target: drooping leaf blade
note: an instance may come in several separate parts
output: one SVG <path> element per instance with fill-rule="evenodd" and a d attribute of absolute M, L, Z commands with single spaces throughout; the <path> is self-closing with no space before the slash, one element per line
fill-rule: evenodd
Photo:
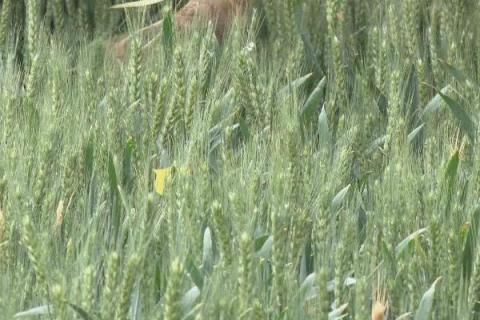
<path fill-rule="evenodd" d="M 422 228 L 418 230 L 409 235 L 398 244 L 395 249 L 395 253 L 397 257 L 401 255 L 402 253 L 408 246 L 411 242 L 427 231 L 427 229 L 426 228 Z"/>
<path fill-rule="evenodd" d="M 472 216 L 472 217 L 465 241 L 462 256 L 462 278 L 465 283 L 469 283 L 473 270 L 475 259 L 477 247 L 477 242 L 478 232 L 480 225 L 480 207 L 477 207 Z"/>
<path fill-rule="evenodd" d="M 42 305 L 44 306 L 40 306 L 32 308 L 28 310 L 17 313 L 14 316 L 14 318 L 18 318 L 34 316 L 46 315 L 52 312 L 53 310 L 53 306 L 51 305 Z"/>
<path fill-rule="evenodd" d="M 427 120 L 431 115 L 439 110 L 440 110 L 442 99 L 439 93 L 437 93 L 427 104 L 423 110 L 421 116 L 422 119 Z M 446 94 L 450 89 L 450 85 L 446 86 L 440 90 L 441 93 Z"/>
<path fill-rule="evenodd" d="M 326 77 L 323 77 L 307 99 L 300 112 L 300 117 L 304 125 L 310 125 L 316 120 L 315 111 L 318 111 L 321 105 L 321 101 L 323 100 L 326 83 Z"/>
<path fill-rule="evenodd" d="M 322 144 L 322 146 L 325 146 L 330 144 L 332 139 L 330 131 L 328 122 L 328 118 L 324 107 L 322 107 L 322 109 L 319 115 L 318 120 L 318 135 L 319 139 Z"/>
<path fill-rule="evenodd" d="M 426 291 L 421 299 L 420 304 L 418 308 L 415 316 L 415 320 L 429 320 L 432 309 L 434 297 L 436 286 L 440 280 L 442 278 L 441 277 L 436 279 L 428 290 Z"/>
<path fill-rule="evenodd" d="M 283 97 L 287 94 L 290 89 L 296 89 L 303 85 L 305 83 L 311 78 L 312 74 L 313 73 L 310 73 L 306 75 L 294 80 L 286 85 L 281 89 L 278 91 L 278 95 L 279 97 Z"/>
<path fill-rule="evenodd" d="M 260 250 L 258 250 L 256 254 L 257 256 L 262 258 L 267 259 L 270 257 L 272 251 L 273 243 L 273 236 L 269 236 L 265 241 L 262 246 Z"/>
<path fill-rule="evenodd" d="M 423 123 L 417 127 L 408 134 L 407 140 L 410 144 L 411 143 L 424 127 L 426 125 Z"/>
<path fill-rule="evenodd" d="M 348 185 L 337 193 L 334 197 L 331 204 L 332 209 L 335 210 L 339 208 L 342 204 L 351 186 L 350 184 Z"/>
<path fill-rule="evenodd" d="M 462 107 L 459 102 L 444 94 L 439 92 L 440 97 L 448 104 L 449 109 L 457 120 L 462 131 L 465 132 L 471 141 L 475 141 L 476 131 L 476 126 L 472 119 Z"/>
<path fill-rule="evenodd" d="M 203 287 L 203 278 L 202 273 L 198 270 L 192 257 L 188 256 L 186 262 L 185 267 L 186 271 L 195 285 L 200 289 L 204 288 Z"/>

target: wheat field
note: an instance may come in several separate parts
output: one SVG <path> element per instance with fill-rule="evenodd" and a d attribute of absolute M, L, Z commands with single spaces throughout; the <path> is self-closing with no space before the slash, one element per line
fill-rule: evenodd
<path fill-rule="evenodd" d="M 172 1 L 141 1 L 126 5 L 120 0 L 0 0 L 0 319 L 168 320 L 207 319 L 375 319 L 480 319 L 480 249 L 478 245 L 480 221 L 480 154 L 477 150 L 480 101 L 480 2 L 473 0 L 257 0 L 252 7 L 227 23 L 221 39 L 215 21 L 207 21 L 208 15 L 193 17 L 181 31 Z M 122 61 L 114 58 L 114 42 L 129 34 L 129 47 Z M 157 31 L 146 39 L 136 31 L 159 20 Z"/>

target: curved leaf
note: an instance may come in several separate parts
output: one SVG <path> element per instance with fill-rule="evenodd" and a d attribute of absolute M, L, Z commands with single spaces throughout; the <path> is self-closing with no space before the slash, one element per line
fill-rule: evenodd
<path fill-rule="evenodd" d="M 325 107 L 322 107 L 321 111 L 318 118 L 318 133 L 319 139 L 323 146 L 324 145 L 328 145 L 331 141 L 332 139 L 328 123 L 328 118 L 325 109 Z"/>
<path fill-rule="evenodd" d="M 286 85 L 281 89 L 279 90 L 278 95 L 281 97 L 286 95 L 290 89 L 295 89 L 303 85 L 307 80 L 311 78 L 312 74 L 313 73 L 310 73 L 306 75 L 294 80 Z"/>
<path fill-rule="evenodd" d="M 471 141 L 475 141 L 476 130 L 476 126 L 475 124 L 467 113 L 457 101 L 446 95 L 441 92 L 439 92 L 440 97 L 447 103 L 449 109 L 457 120 L 461 129 L 466 133 Z"/>
<path fill-rule="evenodd" d="M 258 252 L 262 248 L 264 244 L 267 240 L 269 237 L 268 233 L 267 234 L 261 235 L 255 238 L 254 245 L 255 251 Z"/>
<path fill-rule="evenodd" d="M 337 209 L 341 206 L 351 186 L 350 184 L 348 185 L 337 193 L 334 197 L 331 204 L 332 209 L 336 210 Z"/>
<path fill-rule="evenodd" d="M 300 287 L 300 292 L 302 296 L 304 301 L 309 300 L 317 296 L 317 290 L 315 286 L 316 277 L 316 273 L 310 273 L 305 279 L 302 283 Z"/>
<path fill-rule="evenodd" d="M 444 69 L 446 71 L 462 85 L 466 85 L 471 87 L 474 83 L 474 81 L 469 77 L 461 70 L 455 67 L 449 63 L 442 59 L 438 59 L 439 63 L 440 61 L 440 67 L 441 65 Z"/>
<path fill-rule="evenodd" d="M 447 164 L 445 175 L 448 180 L 451 180 L 455 178 L 457 174 L 459 164 L 460 160 L 459 156 L 459 152 L 457 149 L 452 156 L 450 158 Z"/>
<path fill-rule="evenodd" d="M 477 240 L 480 223 L 480 207 L 478 207 L 473 214 L 472 220 L 469 227 L 464 246 L 462 256 L 462 278 L 465 283 L 469 283 L 473 270 L 476 253 Z"/>
<path fill-rule="evenodd" d="M 272 251 L 273 241 L 273 236 L 270 235 L 263 244 L 261 248 L 256 254 L 257 256 L 262 258 L 267 259 L 270 257 Z"/>
<path fill-rule="evenodd" d="M 78 315 L 85 320 L 93 320 L 94 318 L 86 311 L 82 308 L 72 303 L 67 302 L 68 305 L 74 310 L 75 310 Z"/>
<path fill-rule="evenodd" d="M 203 278 L 202 274 L 198 269 L 195 264 L 191 255 L 187 257 L 187 258 L 185 266 L 188 274 L 192 280 L 195 285 L 201 289 L 202 287 L 203 289 Z M 205 267 L 204 270 L 205 272 Z"/>
<path fill-rule="evenodd" d="M 202 263 L 204 266 L 207 265 L 213 265 L 213 248 L 212 241 L 211 232 L 209 227 L 206 227 L 203 238 L 203 246 Z"/>
<path fill-rule="evenodd" d="M 368 156 L 371 155 L 374 151 L 378 150 L 379 147 L 385 143 L 387 136 L 388 135 L 383 135 L 377 138 L 369 144 L 364 153 L 366 155 L 364 156 Z"/>
<path fill-rule="evenodd" d="M 411 131 L 413 132 L 409 133 L 407 139 L 409 143 L 411 143 L 422 129 L 423 129 L 425 124 L 423 122 L 422 124 L 413 130 Z"/>
<path fill-rule="evenodd" d="M 301 110 L 300 115 L 301 119 L 304 124 L 311 124 L 314 120 L 315 111 L 319 109 L 324 96 L 324 91 L 326 83 L 326 79 L 324 76 L 320 81 L 317 86 L 310 95 Z"/>
<path fill-rule="evenodd" d="M 41 306 L 35 307 L 25 311 L 17 313 L 14 316 L 14 318 L 18 318 L 25 317 L 34 316 L 45 315 L 51 313 L 53 310 L 53 306 L 51 305 L 45 305 Z"/>
<path fill-rule="evenodd" d="M 199 288 L 196 286 L 194 286 L 185 293 L 181 300 L 181 305 L 184 312 L 185 313 L 187 313 L 191 311 L 196 304 L 199 298 L 201 293 Z"/>
<path fill-rule="evenodd" d="M 426 232 L 427 230 L 426 228 L 422 228 L 409 235 L 397 245 L 395 249 L 395 253 L 397 257 L 407 248 L 411 241 L 412 241 L 422 234 Z"/>
<path fill-rule="evenodd" d="M 396 320 L 401 320 L 410 319 L 410 318 L 412 314 L 412 312 L 408 312 L 406 313 L 405 313 L 397 317 Z"/>
<path fill-rule="evenodd" d="M 425 292 L 421 300 L 415 316 L 415 320 L 429 320 L 433 304 L 434 295 L 437 283 L 440 281 L 441 277 L 438 277 L 434 282 L 430 288 Z"/>
<path fill-rule="evenodd" d="M 165 1 L 163 0 L 142 0 L 138 1 L 134 1 L 120 4 L 118 4 L 110 7 L 113 9 L 117 9 L 134 8 L 143 7 L 156 4 L 163 2 Z"/>
<path fill-rule="evenodd" d="M 347 308 L 348 304 L 345 304 L 332 311 L 328 314 L 328 320 L 336 320 L 344 318 L 346 315 L 343 314 L 344 312 Z"/>
<path fill-rule="evenodd" d="M 437 93 L 428 103 L 425 107 L 422 113 L 421 117 L 424 119 L 428 119 L 431 115 L 432 114 L 436 112 L 440 109 L 442 100 L 441 96 Z M 440 90 L 441 93 L 446 94 L 450 88 L 450 85 L 446 86 Z"/>

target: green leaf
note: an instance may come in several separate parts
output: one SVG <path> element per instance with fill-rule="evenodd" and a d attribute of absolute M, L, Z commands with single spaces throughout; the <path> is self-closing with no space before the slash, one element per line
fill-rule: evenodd
<path fill-rule="evenodd" d="M 267 234 L 261 235 L 255 238 L 254 245 L 255 251 L 258 252 L 262 248 L 264 244 L 267 240 L 269 237 L 268 233 Z"/>
<path fill-rule="evenodd" d="M 188 313 L 185 313 L 181 319 L 182 320 L 190 320 L 195 319 L 195 316 L 199 313 L 201 308 L 202 308 L 202 304 L 201 303 L 197 303 Z"/>
<path fill-rule="evenodd" d="M 447 166 L 445 174 L 446 179 L 449 181 L 449 187 L 452 188 L 456 177 L 460 161 L 459 155 L 459 151 L 457 149 L 455 152 L 450 158 L 447 164 Z"/>
<path fill-rule="evenodd" d="M 430 319 L 430 316 L 433 304 L 434 296 L 437 283 L 441 280 L 441 276 L 434 281 L 432 285 L 424 294 L 421 300 L 415 316 L 415 320 L 426 320 Z"/>
<path fill-rule="evenodd" d="M 338 320 L 343 318 L 347 315 L 343 314 L 344 312 L 347 308 L 348 304 L 345 304 L 332 311 L 328 314 L 328 320 Z"/>
<path fill-rule="evenodd" d="M 318 133 L 319 139 L 323 146 L 324 145 L 328 145 L 331 143 L 332 139 L 328 123 L 328 118 L 324 107 L 323 107 L 318 118 Z"/>
<path fill-rule="evenodd" d="M 300 113 L 300 117 L 304 125 L 308 126 L 312 124 L 316 120 L 315 114 L 319 109 L 324 96 L 325 87 L 326 83 L 326 77 L 324 76 L 320 81 L 317 86 L 310 95 L 302 108 Z"/>
<path fill-rule="evenodd" d="M 140 318 L 140 287 L 138 281 L 135 286 L 134 290 L 132 294 L 132 298 L 131 315 L 132 313 L 131 319 L 134 320 L 139 320 Z"/>
<path fill-rule="evenodd" d="M 256 253 L 257 256 L 262 258 L 267 259 L 270 257 L 272 251 L 273 243 L 273 236 L 269 236 L 265 241 L 262 246 L 260 250 Z"/>
<path fill-rule="evenodd" d="M 443 68 L 446 71 L 456 80 L 460 83 L 464 85 L 470 86 L 474 83 L 471 78 L 468 77 L 464 72 L 445 61 L 441 59 L 439 59 L 440 64 Z"/>
<path fill-rule="evenodd" d="M 412 131 L 408 136 L 407 139 L 409 143 L 411 143 L 422 129 L 423 129 L 425 124 L 423 122 L 422 124 L 413 130 Z"/>
<path fill-rule="evenodd" d="M 143 7 L 156 4 L 163 2 L 165 1 L 163 0 L 142 0 L 140 1 L 135 1 L 119 4 L 112 6 L 111 5 L 111 9 L 117 9 L 134 8 Z"/>
<path fill-rule="evenodd" d="M 185 293 L 181 300 L 181 305 L 184 313 L 186 313 L 190 312 L 195 305 L 199 298 L 201 293 L 200 290 L 196 285 L 189 290 Z"/>
<path fill-rule="evenodd" d="M 425 107 L 422 113 L 421 117 L 424 119 L 428 119 L 431 115 L 439 110 L 441 106 L 442 99 L 439 93 L 437 93 L 428 103 Z M 450 85 L 446 86 L 439 91 L 444 94 L 445 94 L 451 89 Z"/>
<path fill-rule="evenodd" d="M 294 80 L 288 84 L 283 87 L 283 88 L 279 90 L 278 95 L 279 97 L 283 97 L 288 93 L 290 89 L 296 89 L 301 86 L 305 83 L 311 78 L 312 74 L 313 73 L 310 73 L 306 75 Z"/>
<path fill-rule="evenodd" d="M 92 320 L 95 318 L 92 316 L 88 314 L 90 313 L 87 312 L 82 308 L 72 303 L 68 302 L 67 301 L 67 305 L 69 305 L 79 316 L 85 320 Z"/>
<path fill-rule="evenodd" d="M 411 242 L 427 231 L 427 228 L 422 228 L 418 230 L 409 235 L 398 244 L 395 249 L 395 253 L 397 257 L 401 255 L 402 253 L 408 246 Z"/>
<path fill-rule="evenodd" d="M 301 36 L 304 46 L 305 56 L 306 60 L 309 64 L 316 75 L 317 79 L 318 78 L 324 74 L 324 73 L 319 62 L 317 57 L 316 50 L 315 50 L 310 37 L 309 30 L 308 30 L 301 32 Z M 304 25 L 306 24 L 300 22 L 296 25 Z M 297 17 L 298 19 L 298 14 Z"/>
<path fill-rule="evenodd" d="M 316 274 L 314 273 L 310 273 L 305 279 L 302 283 L 299 290 L 302 297 L 303 301 L 306 301 L 316 297 L 318 295 L 317 290 L 315 286 L 316 282 L 315 283 L 316 278 Z"/>
<path fill-rule="evenodd" d="M 473 270 L 475 259 L 477 247 L 477 242 L 478 232 L 480 225 L 480 207 L 477 207 L 472 216 L 464 245 L 462 256 L 462 279 L 467 285 L 470 281 Z"/>
<path fill-rule="evenodd" d="M 25 311 L 14 314 L 14 318 L 18 318 L 27 317 L 33 316 L 46 315 L 52 312 L 53 310 L 53 306 L 51 305 L 45 305 L 41 306 L 35 307 Z"/>
<path fill-rule="evenodd" d="M 372 154 L 372 153 L 380 148 L 380 146 L 384 144 L 386 140 L 387 136 L 388 135 L 383 135 L 373 140 L 375 141 L 371 142 L 364 152 L 365 156 L 368 156 Z"/>
<path fill-rule="evenodd" d="M 384 258 L 386 268 L 387 268 L 394 274 L 396 274 L 396 270 L 397 266 L 396 261 L 396 257 L 392 249 L 390 249 L 386 242 L 382 239 L 380 242 L 380 247 L 382 255 Z"/>
<path fill-rule="evenodd" d="M 351 186 L 350 184 L 348 185 L 337 193 L 334 197 L 331 204 L 332 209 L 335 210 L 339 208 L 342 204 Z"/>
<path fill-rule="evenodd" d="M 173 22 L 173 18 L 171 10 L 167 7 L 166 6 L 163 10 L 163 19 L 162 30 L 163 42 L 166 52 L 169 54 L 168 57 L 171 58 L 173 51 L 173 39 L 174 31 Z"/>
<path fill-rule="evenodd" d="M 199 289 L 203 289 L 203 277 L 201 273 L 195 265 L 195 264 L 191 255 L 190 254 L 187 258 L 185 266 L 186 271 L 189 275 L 193 282 Z"/>
<path fill-rule="evenodd" d="M 396 320 L 401 320 L 410 319 L 410 318 L 412 314 L 412 312 L 408 312 L 406 313 L 405 313 L 397 317 Z"/>
<path fill-rule="evenodd" d="M 211 232 L 209 227 L 207 227 L 204 232 L 203 241 L 203 249 L 202 260 L 203 270 L 208 273 L 210 272 L 212 268 L 214 263 L 213 258 L 213 247 L 212 243 Z"/>
<path fill-rule="evenodd" d="M 459 123 L 460 129 L 466 133 L 471 141 L 475 141 L 476 129 L 475 123 L 471 119 L 465 110 L 461 107 L 459 103 L 450 97 L 446 95 L 441 92 L 438 93 L 441 97 L 448 105 L 450 110 Z"/>
<path fill-rule="evenodd" d="M 118 182 L 118 176 L 117 171 L 115 165 L 115 159 L 110 154 L 108 162 L 108 170 L 109 182 L 111 191 L 112 191 L 116 194 Z"/>

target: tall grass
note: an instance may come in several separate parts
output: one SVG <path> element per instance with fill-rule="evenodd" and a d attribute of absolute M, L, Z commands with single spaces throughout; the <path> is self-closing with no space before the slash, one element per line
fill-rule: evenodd
<path fill-rule="evenodd" d="M 117 62 L 105 52 L 111 31 L 126 30 L 122 11 L 109 10 L 112 1 L 2 0 L 0 18 L 0 308 L 2 319 L 38 315 L 46 319 L 365 319 L 385 308 L 387 319 L 479 319 L 480 252 L 477 243 L 480 220 L 480 155 L 477 151 L 479 102 L 479 4 L 474 1 L 287 0 L 280 7 L 273 1 L 258 1 L 259 9 L 251 21 L 236 23 L 223 43 L 216 42 L 211 25 L 199 21 L 187 33 L 172 33 L 167 21 L 159 39 L 145 51 L 139 38 L 134 40 L 127 63 Z M 172 167 L 163 195 L 154 193 L 154 169 Z M 146 16 L 130 10 L 132 26 Z M 159 6 L 150 8 L 148 17 L 159 17 Z"/>

